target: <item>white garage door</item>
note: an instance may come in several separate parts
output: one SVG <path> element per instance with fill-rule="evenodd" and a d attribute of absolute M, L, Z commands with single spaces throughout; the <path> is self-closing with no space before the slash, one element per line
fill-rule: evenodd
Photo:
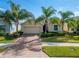
<path fill-rule="evenodd" d="M 42 31 L 42 26 L 34 26 L 30 25 L 32 26 L 24 26 L 22 27 L 22 31 L 26 34 L 37 34 L 42 32 L 43 30 Z"/>

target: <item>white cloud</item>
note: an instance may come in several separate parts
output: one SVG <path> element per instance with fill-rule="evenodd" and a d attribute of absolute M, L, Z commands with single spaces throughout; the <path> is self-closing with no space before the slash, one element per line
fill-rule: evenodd
<path fill-rule="evenodd" d="M 5 11 L 5 9 L 1 8 L 0 9 L 0 10 Z"/>
<path fill-rule="evenodd" d="M 76 11 L 74 12 L 75 16 L 79 16 L 79 11 Z"/>

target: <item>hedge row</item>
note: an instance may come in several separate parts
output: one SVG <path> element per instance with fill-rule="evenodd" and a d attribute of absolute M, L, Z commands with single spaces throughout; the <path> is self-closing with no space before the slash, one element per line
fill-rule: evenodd
<path fill-rule="evenodd" d="M 46 37 L 57 36 L 63 36 L 67 33 L 59 32 L 51 32 L 47 33 L 41 33 L 41 37 Z"/>

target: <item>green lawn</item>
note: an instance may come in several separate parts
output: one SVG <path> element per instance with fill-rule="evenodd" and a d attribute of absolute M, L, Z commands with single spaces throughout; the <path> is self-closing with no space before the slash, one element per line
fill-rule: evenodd
<path fill-rule="evenodd" d="M 42 38 L 42 41 L 45 42 L 70 42 L 75 43 L 79 43 L 79 36 L 53 36 L 55 37 L 50 37 Z"/>
<path fill-rule="evenodd" d="M 10 43 L 16 40 L 14 40 L 14 39 L 10 37 L 0 36 L 0 43 Z M 0 47 L 0 53 L 4 51 L 6 48 L 4 47 Z"/>
<path fill-rule="evenodd" d="M 8 37 L 0 36 L 0 43 L 9 43 L 13 41 L 13 38 Z"/>
<path fill-rule="evenodd" d="M 14 39 L 9 37 L 0 36 L 0 43 L 10 43 L 14 41 Z M 4 51 L 6 48 L 4 47 L 0 47 L 0 53 Z"/>
<path fill-rule="evenodd" d="M 42 48 L 45 53 L 49 56 L 52 57 L 79 57 L 79 47 L 75 46 L 45 46 Z"/>

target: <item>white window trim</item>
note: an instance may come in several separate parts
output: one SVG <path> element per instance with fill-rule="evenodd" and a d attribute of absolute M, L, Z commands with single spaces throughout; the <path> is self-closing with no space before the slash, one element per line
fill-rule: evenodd
<path fill-rule="evenodd" d="M 54 24 L 53 27 L 53 31 L 58 32 L 59 30 L 59 25 L 58 24 Z M 54 26 L 57 25 L 58 29 L 56 30 L 54 30 Z"/>

